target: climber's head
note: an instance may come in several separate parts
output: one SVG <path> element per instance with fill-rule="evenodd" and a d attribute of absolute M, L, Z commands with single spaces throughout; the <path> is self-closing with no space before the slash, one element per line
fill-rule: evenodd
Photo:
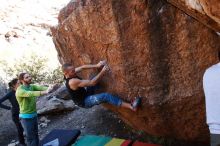
<path fill-rule="evenodd" d="M 68 78 L 75 77 L 76 75 L 75 69 L 73 65 L 68 63 L 62 65 L 62 70 L 64 74 L 65 77 Z"/>
<path fill-rule="evenodd" d="M 21 84 L 26 85 L 27 85 L 31 84 L 32 80 L 32 78 L 30 74 L 25 72 L 21 73 L 20 73 L 18 77 L 19 80 Z"/>
<path fill-rule="evenodd" d="M 16 90 L 20 84 L 19 80 L 16 78 L 12 79 L 8 84 L 9 88 L 13 90 Z"/>

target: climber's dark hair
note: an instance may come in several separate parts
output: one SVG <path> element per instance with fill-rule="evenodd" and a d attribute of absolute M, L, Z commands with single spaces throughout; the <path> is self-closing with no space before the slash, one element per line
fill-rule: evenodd
<path fill-rule="evenodd" d="M 9 88 L 11 88 L 11 89 L 17 84 L 18 80 L 19 79 L 15 78 L 11 80 L 8 84 Z"/>
<path fill-rule="evenodd" d="M 66 63 L 62 65 L 62 70 L 63 72 L 67 70 L 67 68 L 72 66 L 72 64 L 68 63 Z"/>
<path fill-rule="evenodd" d="M 23 72 L 19 74 L 18 78 L 20 81 L 24 79 L 24 75 L 28 73 L 26 73 Z"/>

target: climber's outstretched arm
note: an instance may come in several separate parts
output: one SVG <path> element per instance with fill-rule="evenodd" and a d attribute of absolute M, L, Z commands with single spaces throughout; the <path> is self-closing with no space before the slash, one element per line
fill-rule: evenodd
<path fill-rule="evenodd" d="M 83 70 L 88 69 L 99 68 L 105 65 L 106 63 L 106 61 L 104 60 L 102 61 L 98 62 L 100 63 L 94 64 L 83 65 L 79 67 L 76 67 L 75 69 L 76 74 L 77 73 L 82 71 Z"/>

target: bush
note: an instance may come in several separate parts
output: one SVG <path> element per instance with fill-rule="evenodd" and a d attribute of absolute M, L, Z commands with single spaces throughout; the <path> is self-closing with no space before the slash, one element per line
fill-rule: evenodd
<path fill-rule="evenodd" d="M 61 66 L 58 66 L 57 68 L 47 73 L 49 74 L 46 75 L 46 79 L 45 77 L 44 82 L 49 84 L 62 83 L 63 81 L 63 74 L 61 68 Z"/>
<path fill-rule="evenodd" d="M 17 77 L 21 72 L 25 72 L 29 73 L 32 77 L 32 81 L 35 83 L 50 84 L 57 83 L 61 83 L 63 79 L 62 74 L 61 67 L 59 66 L 55 69 L 48 69 L 46 65 L 48 61 L 48 60 L 46 57 L 38 56 L 36 54 L 32 54 L 28 56 L 23 56 L 23 57 L 17 60 L 16 60 L 15 64 L 11 65 L 10 65 L 4 61 L 0 61 L 1 67 L 2 65 L 2 69 L 6 74 L 6 80 L 10 80 L 7 78 Z"/>

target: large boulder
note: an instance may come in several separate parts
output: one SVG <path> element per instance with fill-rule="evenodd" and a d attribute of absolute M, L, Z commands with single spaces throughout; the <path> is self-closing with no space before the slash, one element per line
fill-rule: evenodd
<path fill-rule="evenodd" d="M 123 119 L 134 127 L 156 136 L 164 136 L 187 140 L 202 141 L 208 141 L 208 129 L 205 120 L 205 103 L 202 85 L 202 79 L 204 71 L 213 64 L 218 62 L 218 49 L 220 49 L 220 40 L 216 33 L 182 11 L 163 0 L 134 0 L 130 1 L 124 0 L 80 0 L 76 1 L 71 1 L 66 7 L 61 10 L 59 17 L 59 26 L 51 28 L 54 42 L 57 49 L 59 59 L 62 64 L 68 62 L 77 66 L 89 63 L 96 63 L 103 59 L 107 59 L 112 71 L 103 78 L 104 89 L 111 93 L 116 94 L 128 101 L 132 100 L 136 96 L 143 96 L 142 108 L 135 113 L 128 110 L 109 106 L 108 107 L 119 114 Z M 86 72 L 83 77 L 88 76 L 88 72 Z"/>

